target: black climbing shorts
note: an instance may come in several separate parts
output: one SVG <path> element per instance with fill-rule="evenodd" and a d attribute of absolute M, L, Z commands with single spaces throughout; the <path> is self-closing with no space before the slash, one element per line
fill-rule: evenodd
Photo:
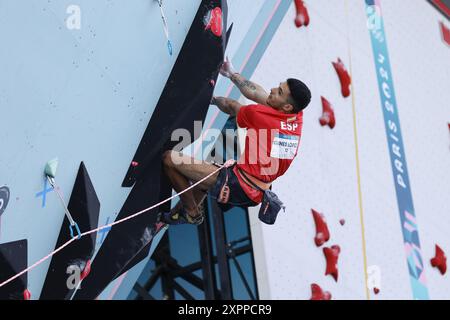
<path fill-rule="evenodd" d="M 215 184 L 215 185 L 210 188 L 209 193 L 210 197 L 216 200 L 220 197 L 221 191 L 226 181 L 229 188 L 229 196 L 228 200 L 226 204 L 217 202 L 222 211 L 227 211 L 234 207 L 244 207 L 244 208 L 257 206 L 260 203 L 256 203 L 250 199 L 242 188 L 240 184 L 238 179 L 233 171 L 234 166 L 220 170 L 219 175 Z M 227 178 L 227 174 L 228 176 L 228 181 Z"/>

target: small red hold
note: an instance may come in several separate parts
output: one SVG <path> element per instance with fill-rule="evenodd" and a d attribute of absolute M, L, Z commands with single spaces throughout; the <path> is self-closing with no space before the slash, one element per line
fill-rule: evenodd
<path fill-rule="evenodd" d="M 332 107 L 330 102 L 325 98 L 322 95 L 321 100 L 322 100 L 323 112 L 322 117 L 319 118 L 319 121 L 322 126 L 326 126 L 327 125 L 332 129 L 335 127 L 336 123 L 334 111 Z"/>
<path fill-rule="evenodd" d="M 132 167 L 136 167 L 140 164 L 138 162 L 134 161 L 132 161 L 131 164 Z"/>
<path fill-rule="evenodd" d="M 81 281 L 85 279 L 89 274 L 91 270 L 91 260 L 88 260 L 85 267 L 80 275 L 80 279 Z"/>
<path fill-rule="evenodd" d="M 351 78 L 344 64 L 340 58 L 338 58 L 338 62 L 332 62 L 333 65 L 338 75 L 341 84 L 341 88 L 342 94 L 344 98 L 350 96 L 350 92 Z"/>
<path fill-rule="evenodd" d="M 211 79 L 210 82 L 209 82 L 212 87 L 216 86 L 215 85 L 215 80 Z"/>
<path fill-rule="evenodd" d="M 374 286 L 373 290 L 376 296 L 377 295 L 378 295 L 380 291 L 380 289 L 375 287 Z"/>
<path fill-rule="evenodd" d="M 27 289 L 26 288 L 23 292 L 23 296 L 24 300 L 31 300 L 31 292 Z"/>
<path fill-rule="evenodd" d="M 295 24 L 297 28 L 299 28 L 303 26 L 308 26 L 310 21 L 310 19 L 307 8 L 306 7 L 303 0 L 295 0 L 296 13 Z"/>
<path fill-rule="evenodd" d="M 213 34 L 221 38 L 223 30 L 222 15 L 222 11 L 220 7 L 215 7 L 217 8 L 212 9 L 206 16 L 204 20 L 205 26 L 205 30 L 206 30 L 210 29 Z"/>
<path fill-rule="evenodd" d="M 343 226 L 344 226 L 346 222 L 345 219 L 342 219 L 338 222 Z"/>
<path fill-rule="evenodd" d="M 340 247 L 337 245 L 335 245 L 330 248 L 324 248 L 323 250 L 326 260 L 327 263 L 325 275 L 330 275 L 334 278 L 337 283 L 338 279 L 338 260 L 340 252 Z"/>
<path fill-rule="evenodd" d="M 310 299 L 311 300 L 317 301 L 322 300 L 331 300 L 331 293 L 327 291 L 323 291 L 323 290 L 320 286 L 316 284 L 312 284 L 311 287 L 312 295 Z"/>
<path fill-rule="evenodd" d="M 314 220 L 316 227 L 316 234 L 314 239 L 317 247 L 321 246 L 330 239 L 330 235 L 324 215 L 318 212 L 313 209 L 311 209 Z"/>
<path fill-rule="evenodd" d="M 441 20 L 440 25 L 442 34 L 442 38 L 445 44 L 446 43 L 449 47 L 450 45 L 450 29 L 446 27 L 444 23 Z"/>
<path fill-rule="evenodd" d="M 439 270 L 442 275 L 445 275 L 447 269 L 447 265 L 446 261 L 447 259 L 445 254 L 443 250 L 437 245 L 435 245 L 436 253 L 435 252 L 435 257 L 431 259 L 431 265 Z"/>

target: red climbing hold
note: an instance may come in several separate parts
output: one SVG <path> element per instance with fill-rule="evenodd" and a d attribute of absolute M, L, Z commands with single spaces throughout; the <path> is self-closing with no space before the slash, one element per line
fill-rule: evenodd
<path fill-rule="evenodd" d="M 373 290 L 376 296 L 377 295 L 378 295 L 380 291 L 380 289 L 375 287 L 374 286 Z"/>
<path fill-rule="evenodd" d="M 310 21 L 308 11 L 305 5 L 303 0 L 295 0 L 296 13 L 295 24 L 297 28 L 299 28 L 303 26 L 308 26 Z"/>
<path fill-rule="evenodd" d="M 438 268 L 442 275 L 444 275 L 445 274 L 447 269 L 446 256 L 443 250 L 437 245 L 435 247 L 436 250 L 435 257 L 431 259 L 431 265 L 436 268 Z"/>
<path fill-rule="evenodd" d="M 326 221 L 324 215 L 318 212 L 313 209 L 311 209 L 316 227 L 316 235 L 314 239 L 317 247 L 321 246 L 330 239 L 330 236 Z"/>
<path fill-rule="evenodd" d="M 140 164 L 138 162 L 134 161 L 131 162 L 132 167 L 136 167 Z"/>
<path fill-rule="evenodd" d="M 346 221 L 344 220 L 346 219 L 342 219 L 339 221 L 342 226 L 344 226 Z"/>
<path fill-rule="evenodd" d="M 80 279 L 81 281 L 85 279 L 89 274 L 91 270 L 91 260 L 88 260 L 85 267 L 82 272 L 80 276 Z"/>
<path fill-rule="evenodd" d="M 440 25 L 442 34 L 442 38 L 445 44 L 446 43 L 449 47 L 450 45 L 450 29 L 446 27 L 444 23 L 442 22 L 440 22 Z"/>
<path fill-rule="evenodd" d="M 31 300 L 31 292 L 27 289 L 25 289 L 23 293 L 23 296 L 24 300 Z"/>
<path fill-rule="evenodd" d="M 326 260 L 327 263 L 325 275 L 330 275 L 334 278 L 337 283 L 338 279 L 338 260 L 340 252 L 340 247 L 337 245 L 335 245 L 330 248 L 324 248 L 323 250 Z"/>
<path fill-rule="evenodd" d="M 331 293 L 327 291 L 323 291 L 323 290 L 320 286 L 316 284 L 312 284 L 311 287 L 312 295 L 310 300 L 316 300 L 314 301 L 321 300 L 331 300 Z"/>
<path fill-rule="evenodd" d="M 321 118 L 319 118 L 319 121 L 322 126 L 326 126 L 327 125 L 332 129 L 335 127 L 336 123 L 334 112 L 330 102 L 325 98 L 322 95 L 321 100 L 322 98 L 323 113 Z"/>
<path fill-rule="evenodd" d="M 222 18 L 222 11 L 220 7 L 217 7 L 209 11 L 204 20 L 205 26 L 205 30 L 206 30 L 210 29 L 213 34 L 221 38 L 223 29 Z"/>
<path fill-rule="evenodd" d="M 213 88 L 215 85 L 215 80 L 211 79 L 210 82 L 210 84 Z"/>
<path fill-rule="evenodd" d="M 338 58 L 338 62 L 332 62 L 333 65 L 339 77 L 339 78 L 341 85 L 341 89 L 343 97 L 347 97 L 350 96 L 350 92 L 351 78 L 344 64 L 340 58 Z"/>

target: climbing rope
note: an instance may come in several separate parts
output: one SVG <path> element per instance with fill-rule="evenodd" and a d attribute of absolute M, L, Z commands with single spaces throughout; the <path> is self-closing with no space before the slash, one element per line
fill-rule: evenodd
<path fill-rule="evenodd" d="M 178 193 L 152 206 L 145 209 L 134 214 L 114 222 L 83 233 L 79 236 L 75 236 L 71 239 L 53 251 L 26 269 L 12 277 L 1 283 L 0 284 L 0 288 L 21 276 L 22 275 L 32 270 L 63 249 L 72 243 L 80 238 L 90 234 L 95 233 L 104 229 L 110 228 L 113 226 L 134 218 L 163 204 L 192 189 L 198 185 L 205 181 L 224 168 L 232 166 L 236 162 L 233 160 L 228 160 L 227 162 L 216 170 L 197 182 L 193 184 L 189 187 Z"/>
<path fill-rule="evenodd" d="M 73 239 L 74 235 L 74 229 L 75 229 L 78 235 L 78 239 L 80 238 L 81 234 L 78 224 L 75 222 L 72 216 L 69 211 L 67 206 L 61 194 L 58 189 L 59 189 L 56 185 L 55 179 L 53 177 L 47 176 L 47 179 L 54 190 L 57 194 L 60 200 L 65 212 L 67 218 L 68 218 L 70 226 L 69 226 L 71 238 L 72 237 Z"/>

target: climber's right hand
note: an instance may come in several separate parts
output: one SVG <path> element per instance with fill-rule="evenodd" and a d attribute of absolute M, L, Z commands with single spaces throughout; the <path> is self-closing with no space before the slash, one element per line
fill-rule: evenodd
<path fill-rule="evenodd" d="M 226 58 L 220 69 L 220 74 L 225 77 L 230 78 L 235 72 L 231 63 L 228 57 L 226 57 Z"/>

